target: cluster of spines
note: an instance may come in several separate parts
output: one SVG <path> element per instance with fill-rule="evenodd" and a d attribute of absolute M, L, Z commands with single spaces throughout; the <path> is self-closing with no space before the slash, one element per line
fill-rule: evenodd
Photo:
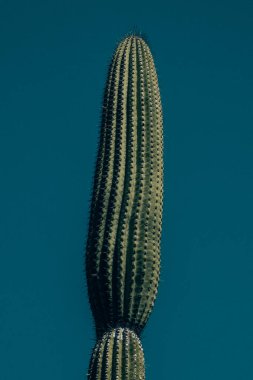
<path fill-rule="evenodd" d="M 163 181 L 163 156 L 162 111 L 157 76 L 152 56 L 148 46 L 142 38 L 135 36 L 129 36 L 120 42 L 111 61 L 105 89 L 99 146 L 94 181 L 86 254 L 86 269 L 89 298 L 96 326 L 97 335 L 99 339 L 109 330 L 118 326 L 129 328 L 139 335 L 147 321 L 156 297 L 160 271 L 160 251 Z"/>
<path fill-rule="evenodd" d="M 93 350 L 88 371 L 88 376 L 90 380 L 122 380 L 120 379 L 129 380 L 145 380 L 145 370 L 143 349 L 139 338 L 135 333 L 127 328 L 123 328 L 119 327 L 108 331 L 98 340 Z"/>

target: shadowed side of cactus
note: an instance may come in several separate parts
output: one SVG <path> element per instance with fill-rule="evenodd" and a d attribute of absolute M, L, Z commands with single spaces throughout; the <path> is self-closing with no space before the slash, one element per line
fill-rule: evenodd
<path fill-rule="evenodd" d="M 140 37 L 132 35 L 122 40 L 116 49 L 110 65 L 105 89 L 99 146 L 95 173 L 86 252 L 86 270 L 89 299 L 95 322 L 98 342 L 93 351 L 89 373 L 89 379 L 144 379 L 144 358 L 138 359 L 136 377 L 133 373 L 134 369 L 124 369 L 128 360 L 134 363 L 134 350 L 139 350 L 141 346 L 138 336 L 147 322 L 156 297 L 160 270 L 160 251 L 163 181 L 163 157 L 162 112 L 157 76 L 151 52 L 146 42 Z M 120 361 L 119 378 L 115 375 L 117 359 Z M 107 366 L 110 375 L 102 376 L 97 373 L 105 373 Z M 108 360 L 107 352 L 110 352 Z"/>

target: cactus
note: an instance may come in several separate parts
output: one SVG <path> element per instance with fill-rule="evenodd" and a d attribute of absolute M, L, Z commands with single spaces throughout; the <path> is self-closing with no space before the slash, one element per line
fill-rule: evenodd
<path fill-rule="evenodd" d="M 163 188 L 163 156 L 162 111 L 157 76 L 151 52 L 145 40 L 138 35 L 131 35 L 121 40 L 115 51 L 109 69 L 104 95 L 99 145 L 96 164 L 86 251 L 86 272 L 89 300 L 96 327 L 97 342 L 93 350 L 88 373 L 88 379 L 103 379 L 136 380 L 145 378 L 144 358 L 140 338 L 154 304 L 157 292 L 160 270 L 160 250 Z"/>

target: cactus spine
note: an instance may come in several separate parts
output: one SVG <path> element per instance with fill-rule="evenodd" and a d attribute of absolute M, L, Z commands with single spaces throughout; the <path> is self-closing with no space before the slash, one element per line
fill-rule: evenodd
<path fill-rule="evenodd" d="M 122 40 L 116 48 L 109 69 L 104 95 L 100 137 L 95 174 L 86 251 L 86 271 L 89 299 L 96 326 L 97 341 L 91 357 L 88 379 L 107 379 L 130 380 L 145 379 L 144 357 L 139 336 L 147 321 L 156 297 L 160 270 L 160 250 L 163 184 L 163 156 L 162 111 L 157 76 L 151 52 L 146 42 L 139 36 L 131 35 Z"/>

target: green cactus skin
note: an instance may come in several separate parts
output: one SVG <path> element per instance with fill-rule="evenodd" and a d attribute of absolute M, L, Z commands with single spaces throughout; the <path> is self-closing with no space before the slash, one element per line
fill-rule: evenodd
<path fill-rule="evenodd" d="M 147 43 L 139 36 L 132 35 L 123 39 L 116 48 L 109 69 L 104 95 L 100 137 L 91 203 L 90 218 L 86 250 L 86 271 L 89 299 L 95 322 L 98 342 L 93 352 L 88 379 L 144 379 L 144 371 L 128 378 L 124 369 L 119 370 L 124 376 L 108 375 L 108 378 L 98 374 L 94 375 L 93 367 L 102 373 L 103 369 L 98 363 L 106 347 L 116 343 L 111 343 L 118 335 L 123 334 L 125 342 L 129 339 L 137 342 L 135 336 L 139 335 L 146 324 L 156 297 L 160 272 L 160 249 L 162 214 L 163 184 L 163 153 L 162 112 L 158 81 L 153 59 Z M 120 360 L 125 361 L 124 354 Z M 112 369 L 117 364 L 112 364 Z M 143 366 L 139 363 L 138 368 Z M 110 369 L 112 375 L 114 370 Z"/>
<path fill-rule="evenodd" d="M 143 349 L 139 337 L 132 331 L 127 328 L 120 328 L 113 329 L 105 333 L 98 341 L 92 353 L 88 375 L 90 380 L 94 380 L 101 379 L 105 380 L 118 379 L 131 380 L 136 379 L 141 380 L 145 380 L 145 371 Z"/>

